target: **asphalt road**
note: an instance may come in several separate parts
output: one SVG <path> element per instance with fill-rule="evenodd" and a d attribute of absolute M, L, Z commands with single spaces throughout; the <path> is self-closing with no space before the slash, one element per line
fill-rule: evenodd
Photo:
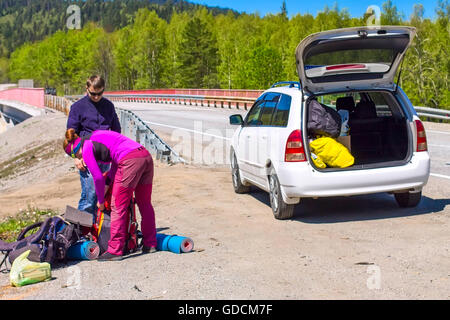
<path fill-rule="evenodd" d="M 167 104 L 156 104 L 116 103 L 116 106 L 131 110 L 141 118 L 146 123 L 166 142 L 178 153 L 185 159 L 192 164 L 200 165 L 229 166 L 229 161 L 228 156 L 230 140 L 237 126 L 229 125 L 229 116 L 232 114 L 240 114 L 244 116 L 247 111 L 234 109 L 194 106 L 175 105 Z"/>
<path fill-rule="evenodd" d="M 116 106 L 134 111 L 143 120 L 159 135 L 177 151 L 182 153 L 196 163 L 204 164 L 229 164 L 227 157 L 231 137 L 236 127 L 229 124 L 229 115 L 234 114 L 244 115 L 248 112 L 243 109 L 235 109 L 194 106 L 163 104 L 137 103 L 116 103 Z M 426 129 L 427 139 L 431 161 L 431 175 L 444 179 L 450 179 L 450 124 L 441 126 L 436 129 Z M 210 146 L 214 143 L 223 145 L 223 155 L 214 159 L 205 159 L 206 152 L 199 156 L 195 151 L 196 142 L 202 143 L 203 148 Z"/>

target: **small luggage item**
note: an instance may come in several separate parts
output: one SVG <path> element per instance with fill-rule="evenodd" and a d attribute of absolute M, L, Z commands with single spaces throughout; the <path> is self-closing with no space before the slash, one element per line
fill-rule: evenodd
<path fill-rule="evenodd" d="M 27 258 L 31 251 L 27 250 L 17 257 L 14 261 L 11 268 L 10 273 L 10 282 L 12 286 L 18 287 L 40 282 L 45 281 L 51 279 L 51 268 L 49 263 L 45 262 L 44 263 L 32 262 L 29 260 Z"/>
<path fill-rule="evenodd" d="M 157 241 L 157 250 L 162 251 L 168 251 L 179 254 L 182 253 L 186 253 L 192 251 L 194 246 L 194 243 L 191 238 L 174 235 L 158 234 L 156 235 Z"/>
<path fill-rule="evenodd" d="M 322 137 L 310 142 L 310 148 L 313 153 L 324 162 L 327 166 L 341 168 L 345 168 L 354 165 L 354 157 L 350 153 L 346 147 L 338 142 L 334 139 L 329 137 Z"/>
<path fill-rule="evenodd" d="M 0 265 L 3 264 L 8 256 L 11 265 L 14 260 L 24 252 L 30 250 L 28 257 L 29 261 L 40 262 L 47 262 L 52 264 L 66 260 L 66 254 L 69 247 L 80 239 L 80 232 L 76 226 L 65 222 L 61 217 L 56 216 L 45 219 L 45 221 L 36 223 L 23 229 L 15 242 L 9 243 L 0 240 L 0 252 L 7 254 Z M 37 232 L 26 237 L 25 236 L 28 232 L 39 227 Z"/>
<path fill-rule="evenodd" d="M 105 211 L 98 210 L 96 216 L 91 232 L 94 241 L 98 243 L 100 250 L 100 255 L 107 251 L 109 241 L 111 236 L 110 232 L 111 228 L 111 210 L 112 184 L 105 196 Z M 136 220 L 135 205 L 135 200 L 132 196 L 128 209 L 127 232 L 127 237 L 123 251 L 123 255 L 136 252 L 140 246 L 138 242 L 139 235 L 138 224 Z"/>
<path fill-rule="evenodd" d="M 70 247 L 67 253 L 67 255 L 68 259 L 75 260 L 92 260 L 96 259 L 99 255 L 100 250 L 99 246 L 96 242 L 92 241 L 84 240 L 78 242 Z"/>
<path fill-rule="evenodd" d="M 336 138 L 340 135 L 341 129 L 341 117 L 338 112 L 333 109 L 320 103 L 314 99 L 309 102 L 308 109 L 308 118 L 307 125 L 308 133 L 316 136 L 320 135 L 325 136 Z"/>

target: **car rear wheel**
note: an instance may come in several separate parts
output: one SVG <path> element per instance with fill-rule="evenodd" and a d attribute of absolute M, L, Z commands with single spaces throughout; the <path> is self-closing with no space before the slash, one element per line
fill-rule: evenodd
<path fill-rule="evenodd" d="M 236 193 L 241 194 L 248 193 L 250 190 L 250 186 L 245 186 L 241 181 L 240 172 L 236 157 L 236 156 L 233 151 L 231 158 L 231 163 L 232 179 L 234 190 Z"/>
<path fill-rule="evenodd" d="M 422 194 L 421 190 L 420 192 L 411 193 L 413 192 L 395 193 L 394 195 L 396 200 L 399 206 L 403 208 L 414 207 L 418 205 L 421 199 Z"/>
<path fill-rule="evenodd" d="M 269 183 L 270 193 L 269 191 L 271 207 L 275 218 L 281 220 L 289 219 L 293 217 L 295 205 L 291 204 L 286 204 L 282 197 L 280 185 L 278 178 L 276 174 L 269 175 Z"/>

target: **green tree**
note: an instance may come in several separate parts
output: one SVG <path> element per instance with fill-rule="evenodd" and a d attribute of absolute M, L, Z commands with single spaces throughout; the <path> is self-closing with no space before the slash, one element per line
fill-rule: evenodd
<path fill-rule="evenodd" d="M 180 65 L 178 75 L 181 85 L 186 88 L 214 88 L 218 86 L 217 68 L 218 64 L 218 52 L 216 40 L 213 36 L 207 25 L 198 18 L 196 16 L 188 22 L 182 34 L 183 38 L 178 48 L 178 55 L 180 59 Z"/>
<path fill-rule="evenodd" d="M 397 7 L 393 4 L 392 0 L 387 0 L 389 1 L 384 2 L 382 8 L 383 6 L 383 11 L 381 15 L 381 24 L 384 25 L 399 25 L 403 23 L 401 14 L 398 12 Z"/>
<path fill-rule="evenodd" d="M 164 86 L 171 88 L 175 88 L 182 87 L 180 80 L 178 76 L 179 69 L 181 65 L 178 48 L 182 40 L 182 33 L 191 18 L 187 12 L 177 13 L 176 11 L 172 16 L 167 28 L 165 37 L 166 39 L 166 54 L 162 57 L 163 61 L 162 62 L 164 66 L 163 70 L 162 79 Z"/>
<path fill-rule="evenodd" d="M 7 58 L 0 58 L 0 83 L 5 83 L 9 82 L 8 73 L 9 66 L 9 62 Z"/>
<path fill-rule="evenodd" d="M 155 11 L 150 11 L 147 9 L 140 9 L 137 14 L 133 26 L 131 30 L 133 43 L 129 50 L 132 56 L 131 58 L 138 74 L 134 87 L 135 89 L 152 88 L 156 88 L 161 87 L 162 83 L 161 76 L 163 72 L 162 57 L 165 52 L 165 30 L 168 24 L 158 16 Z"/>
<path fill-rule="evenodd" d="M 137 78 L 137 70 L 132 61 L 129 49 L 133 45 L 131 26 L 127 26 L 117 32 L 116 37 L 117 41 L 113 51 L 114 60 L 116 68 L 113 76 L 115 85 L 117 89 L 123 90 L 132 89 Z"/>
<path fill-rule="evenodd" d="M 246 88 L 251 89 L 256 89 L 269 88 L 273 83 L 284 80 L 283 73 L 283 68 L 280 54 L 274 49 L 266 45 L 262 44 L 252 49 L 252 50 L 248 61 L 244 64 L 243 69 L 247 79 Z"/>
<path fill-rule="evenodd" d="M 234 38 L 235 58 L 235 62 L 232 73 L 232 77 L 234 80 L 233 88 L 238 89 L 243 89 L 248 88 L 249 79 L 244 67 L 251 57 L 252 52 L 255 47 L 260 45 L 262 41 L 262 21 L 258 14 L 254 15 L 243 14 L 237 18 L 234 24 Z"/>

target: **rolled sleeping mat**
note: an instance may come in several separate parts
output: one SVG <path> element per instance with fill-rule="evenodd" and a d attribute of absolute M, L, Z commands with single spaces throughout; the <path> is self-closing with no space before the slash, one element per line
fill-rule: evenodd
<path fill-rule="evenodd" d="M 99 245 L 96 242 L 92 241 L 82 241 L 84 242 L 79 242 L 73 245 L 69 248 L 67 252 L 67 256 L 69 259 L 76 260 L 93 260 L 98 258 L 100 251 Z"/>
<path fill-rule="evenodd" d="M 194 246 L 194 243 L 192 239 L 188 237 L 184 237 L 175 235 L 157 234 L 157 250 L 162 251 L 168 251 L 179 254 L 182 253 L 186 253 L 192 251 Z"/>
<path fill-rule="evenodd" d="M 157 247 L 156 247 L 158 251 L 167 251 L 168 249 L 168 247 L 167 242 L 170 236 L 165 234 L 158 234 L 156 235 L 157 241 Z"/>

